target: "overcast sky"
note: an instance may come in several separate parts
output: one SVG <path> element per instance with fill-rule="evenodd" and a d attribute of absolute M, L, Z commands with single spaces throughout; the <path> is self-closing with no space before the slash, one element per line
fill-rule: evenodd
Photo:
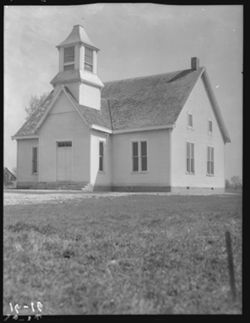
<path fill-rule="evenodd" d="M 25 118 L 25 107 L 29 102 L 31 95 L 39 95 L 52 90 L 50 82 L 58 71 L 58 52 L 55 46 L 66 38 L 75 24 L 83 24 L 91 40 L 100 50 L 98 57 L 98 74 L 103 82 L 111 80 L 163 73 L 190 68 L 190 60 L 193 55 L 199 57 L 201 66 L 205 66 L 209 76 L 231 138 L 232 143 L 226 145 L 225 162 L 226 178 L 236 175 L 242 176 L 242 104 L 243 40 L 243 7 L 239 5 L 215 6 L 175 6 L 151 4 L 120 4 L 100 4 L 69 6 L 4 6 L 4 165 L 11 169 L 16 166 L 16 142 L 10 139 L 24 122 Z"/>

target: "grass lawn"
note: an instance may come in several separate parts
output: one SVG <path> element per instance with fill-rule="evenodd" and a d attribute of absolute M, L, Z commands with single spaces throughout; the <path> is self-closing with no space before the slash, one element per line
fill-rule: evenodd
<path fill-rule="evenodd" d="M 170 196 L 134 195 L 113 198 L 109 197 L 70 200 L 54 204 L 16 205 L 4 206 L 4 314 L 10 313 L 9 302 L 22 305 L 40 301 L 43 305 L 43 315 L 58 314 L 207 314 L 232 313 L 241 313 L 242 219 L 242 195 L 198 196 Z M 238 296 L 236 302 L 232 302 L 230 293 L 225 244 L 225 230 L 230 230 L 232 237 L 236 280 Z"/>

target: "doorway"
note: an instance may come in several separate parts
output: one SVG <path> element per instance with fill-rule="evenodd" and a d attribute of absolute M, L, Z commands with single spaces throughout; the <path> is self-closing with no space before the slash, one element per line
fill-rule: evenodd
<path fill-rule="evenodd" d="M 71 181 L 72 177 L 72 141 L 61 141 L 57 143 L 56 169 L 57 175 L 57 181 Z"/>

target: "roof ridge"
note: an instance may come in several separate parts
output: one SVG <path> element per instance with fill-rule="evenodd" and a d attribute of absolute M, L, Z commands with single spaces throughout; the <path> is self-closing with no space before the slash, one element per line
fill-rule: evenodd
<path fill-rule="evenodd" d="M 135 80 L 148 78 L 167 75 L 178 73 L 186 71 L 194 71 L 196 70 L 188 69 L 182 69 L 184 70 L 179 70 L 170 72 L 157 74 L 141 76 L 128 78 L 115 80 L 111 81 L 104 82 L 104 86 L 105 85 L 118 82 L 123 81 Z M 198 68 L 200 69 L 203 67 Z"/>

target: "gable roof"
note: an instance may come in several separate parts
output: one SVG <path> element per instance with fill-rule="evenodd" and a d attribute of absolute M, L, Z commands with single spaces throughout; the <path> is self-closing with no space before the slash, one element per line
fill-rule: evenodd
<path fill-rule="evenodd" d="M 26 136 L 36 135 L 36 127 L 39 122 L 43 116 L 45 114 L 48 107 L 52 101 L 54 97 L 55 93 L 55 90 L 52 90 L 47 97 L 41 104 L 38 109 L 35 110 L 22 126 L 13 137 Z"/>
<path fill-rule="evenodd" d="M 114 132 L 118 131 L 138 129 L 173 126 L 195 85 L 198 80 L 204 73 L 205 68 L 199 68 L 196 70 L 190 69 L 164 74 L 141 77 L 110 82 L 106 82 L 102 90 L 101 109 L 99 110 L 80 105 L 66 86 L 63 87 L 64 89 L 74 102 L 82 118 L 90 127 L 94 125 L 106 128 Z M 45 113 L 53 99 L 55 93 L 53 90 L 38 110 L 30 118 L 13 137 L 27 136 L 36 134 L 36 126 Z M 231 142 L 224 124 L 217 104 L 206 74 L 202 78 L 221 130 L 225 142 Z"/>
<path fill-rule="evenodd" d="M 12 180 L 16 180 L 16 176 L 6 167 L 4 167 L 4 173 L 5 175 L 9 175 L 11 179 Z"/>
<path fill-rule="evenodd" d="M 176 120 L 188 97 L 202 72 L 202 67 L 197 70 L 189 70 L 179 71 L 171 73 L 137 78 L 105 83 L 104 88 L 102 92 L 102 96 L 110 101 L 110 110 L 113 129 L 117 130 L 138 128 L 168 125 L 173 125 Z"/>
<path fill-rule="evenodd" d="M 208 96 L 210 102 L 215 115 L 219 125 L 220 130 L 221 130 L 224 141 L 225 142 L 231 142 L 229 134 L 226 127 L 220 110 L 215 96 L 207 73 L 205 69 L 203 75 L 202 73 L 202 78 L 205 88 L 207 92 Z"/>

